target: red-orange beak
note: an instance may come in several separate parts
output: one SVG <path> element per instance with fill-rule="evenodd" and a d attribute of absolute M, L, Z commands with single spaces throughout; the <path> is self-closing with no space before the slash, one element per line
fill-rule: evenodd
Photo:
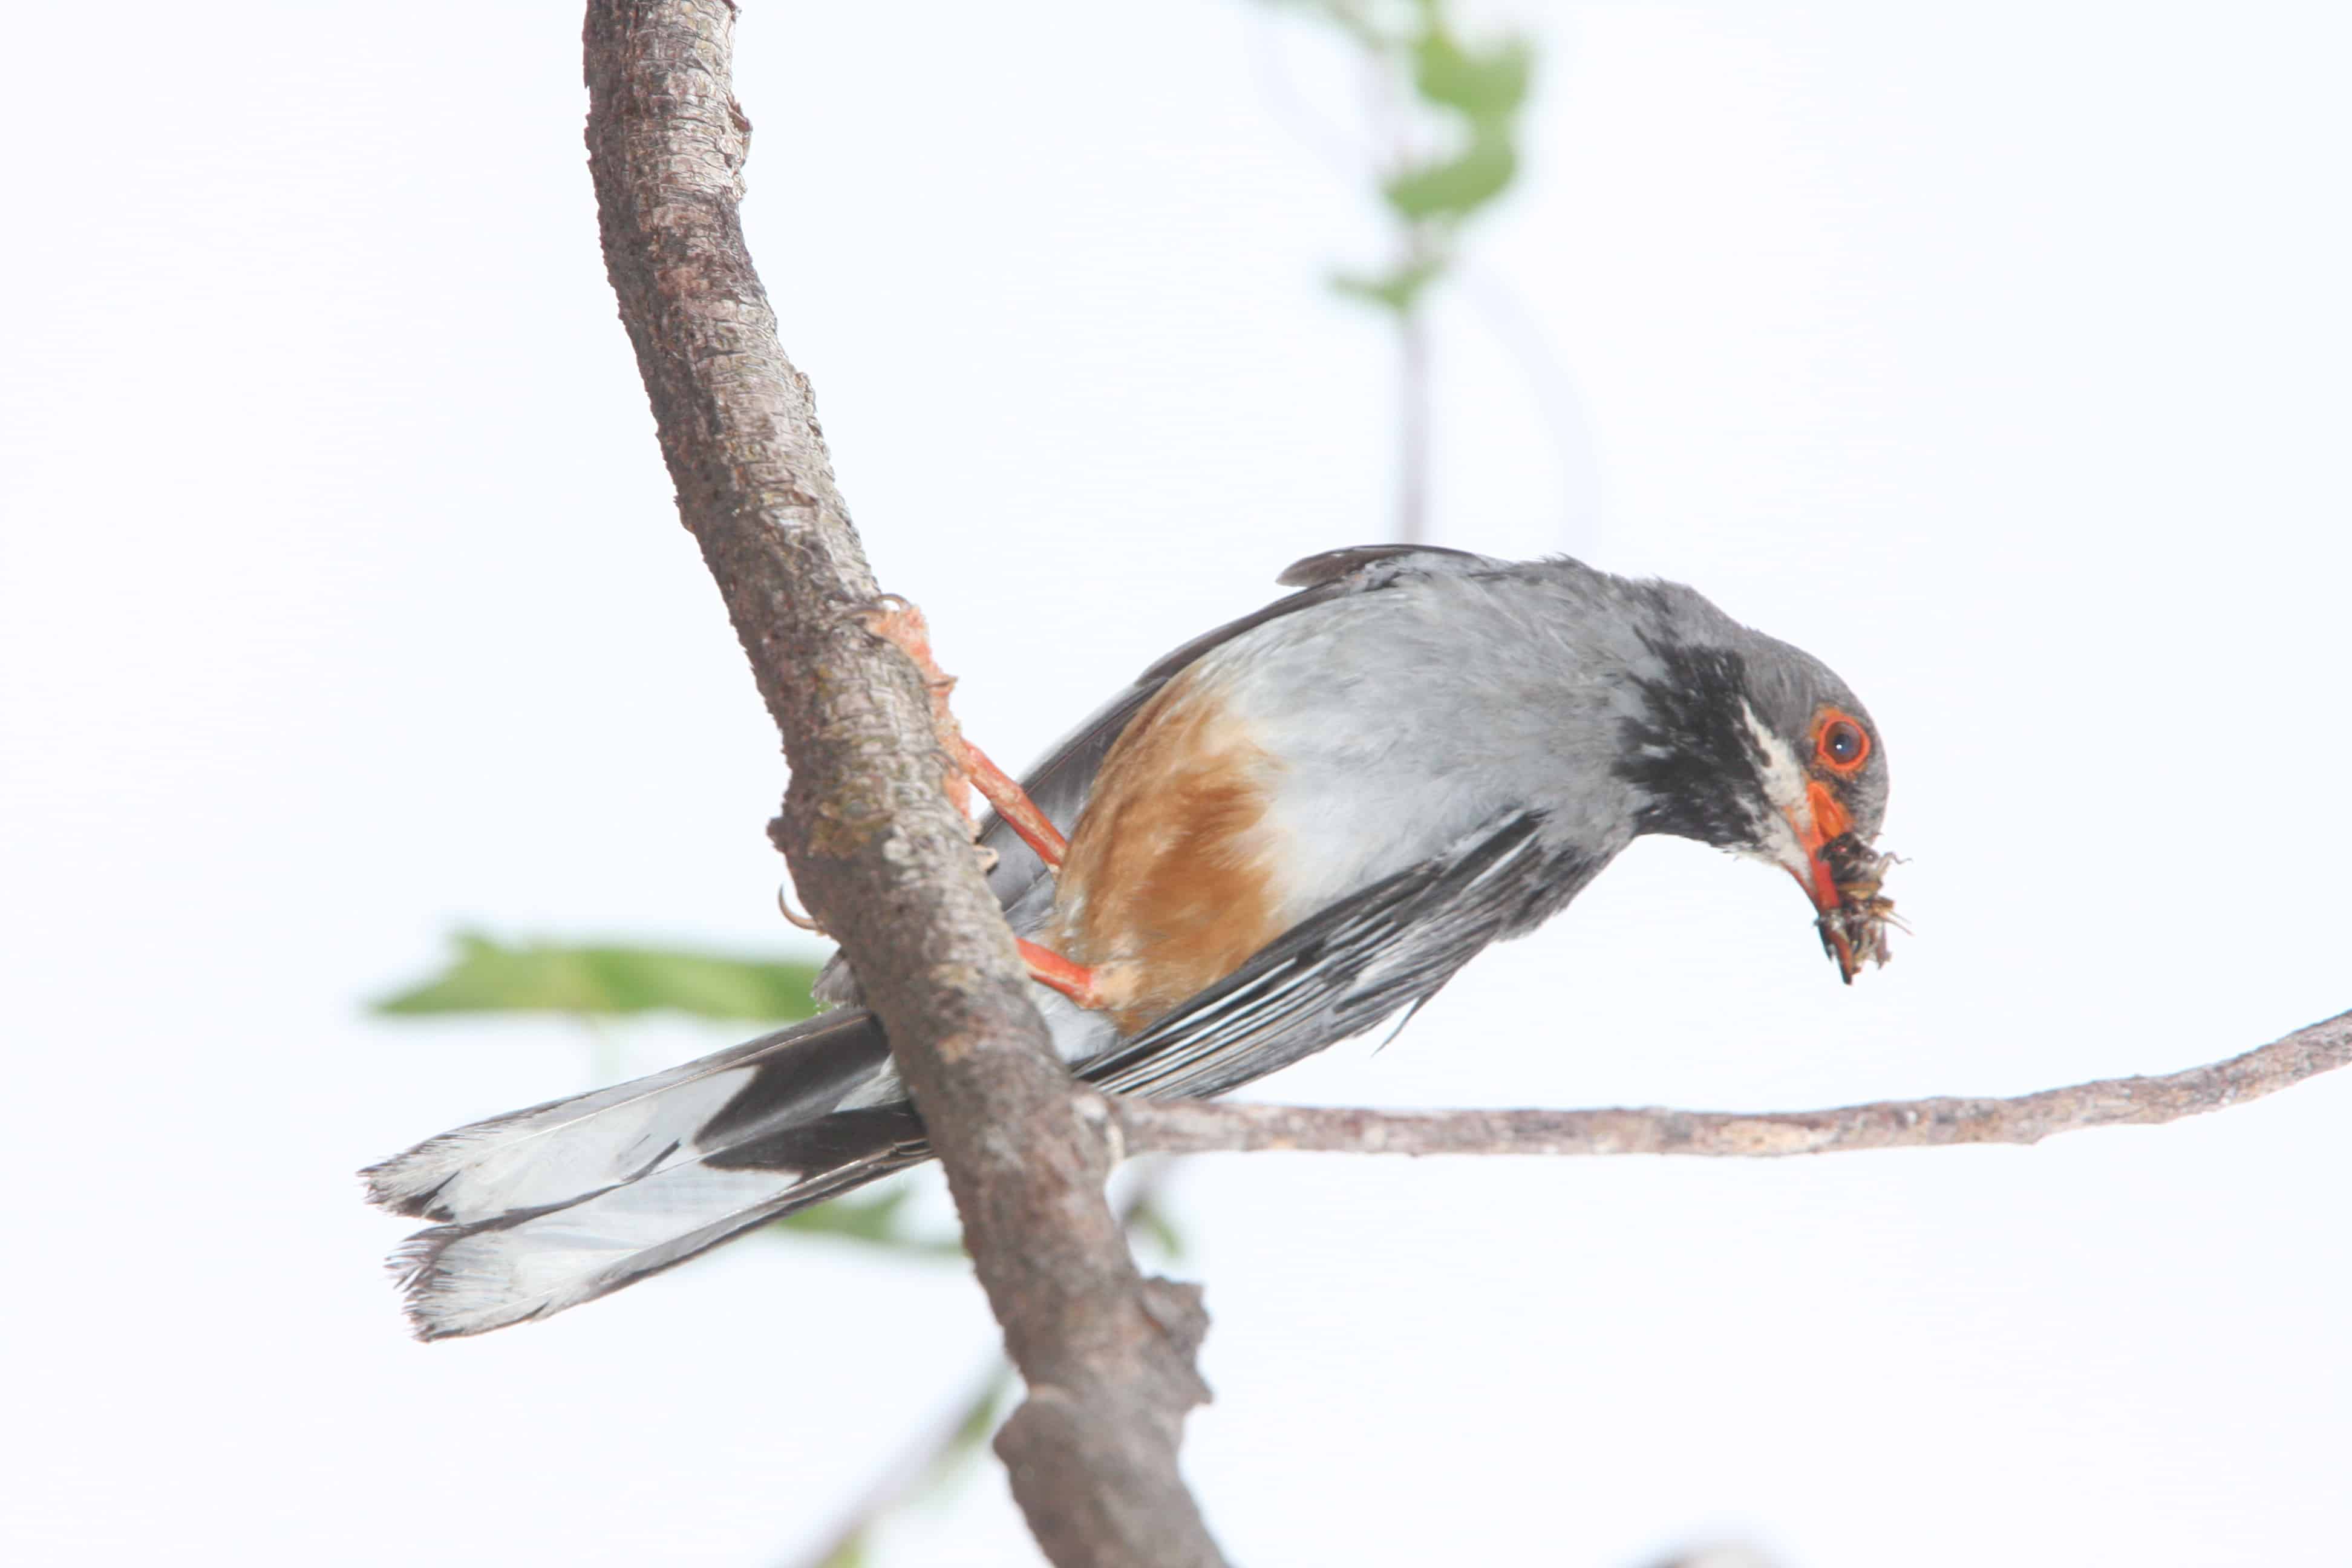
<path fill-rule="evenodd" d="M 1817 910 L 1817 924 L 1825 950 L 1838 965 L 1842 980 L 1850 985 L 1864 962 L 1885 963 L 1887 956 L 1885 931 L 1892 914 L 1892 902 L 1879 896 L 1879 876 L 1892 857 L 1874 854 L 1852 837 L 1852 816 L 1825 784 L 1818 779 L 1808 781 L 1806 811 L 1788 815 L 1806 859 L 1802 868 L 1789 868 Z"/>
<path fill-rule="evenodd" d="M 1795 874 L 1819 911 L 1827 912 L 1842 901 L 1835 876 L 1823 853 L 1825 845 L 1852 830 L 1851 817 L 1822 781 L 1813 780 L 1807 784 L 1808 810 L 1802 820 L 1790 812 L 1791 823 L 1808 859 L 1805 872 Z"/>

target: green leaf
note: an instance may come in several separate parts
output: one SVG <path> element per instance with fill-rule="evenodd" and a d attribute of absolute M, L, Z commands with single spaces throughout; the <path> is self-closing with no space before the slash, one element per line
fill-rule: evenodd
<path fill-rule="evenodd" d="M 816 1568 L 866 1568 L 869 1559 L 866 1531 L 862 1531 L 844 1541 L 818 1564 Z"/>
<path fill-rule="evenodd" d="M 1465 151 L 1452 159 L 1409 168 L 1383 182 L 1383 194 L 1391 209 L 1411 222 L 1436 219 L 1456 222 L 1498 196 L 1517 173 L 1517 155 L 1507 136 L 1491 127 L 1480 126 Z"/>
<path fill-rule="evenodd" d="M 810 1234 L 823 1234 L 890 1246 L 901 1242 L 898 1216 L 911 1191 L 903 1187 L 864 1200 L 839 1199 L 805 1209 L 775 1221 L 775 1227 Z"/>
<path fill-rule="evenodd" d="M 1171 1260 L 1181 1258 L 1185 1248 L 1181 1234 L 1157 1203 L 1147 1198 L 1130 1208 L 1125 1216 L 1125 1226 L 1130 1236 L 1139 1234 L 1147 1237 Z"/>
<path fill-rule="evenodd" d="M 1339 273 L 1330 278 L 1330 286 L 1339 294 L 1404 315 L 1412 313 L 1423 291 L 1444 272 L 1447 258 L 1436 256 L 1403 264 L 1383 276 L 1374 277 Z"/>
<path fill-rule="evenodd" d="M 912 1190 L 902 1187 L 867 1199 L 838 1198 L 785 1216 L 773 1223 L 772 1230 L 835 1237 L 929 1257 L 961 1258 L 964 1251 L 960 1238 L 910 1235 L 902 1228 L 900 1212 Z"/>
<path fill-rule="evenodd" d="M 509 947 L 477 932 L 461 931 L 454 937 L 457 955 L 440 975 L 373 1003 L 377 1014 L 399 1016 L 518 1011 L 608 1016 L 669 1010 L 713 1019 L 784 1022 L 813 1016 L 816 1009 L 809 993 L 819 966 L 810 963 L 736 958 L 688 951 L 617 945 L 522 944 Z"/>
<path fill-rule="evenodd" d="M 1533 50 L 1526 40 L 1512 37 L 1485 50 L 1467 50 L 1441 26 L 1433 26 L 1416 40 L 1413 48 L 1414 85 L 1423 100 L 1458 110 L 1475 123 L 1497 126 L 1517 113 L 1527 100 L 1532 75 Z"/>

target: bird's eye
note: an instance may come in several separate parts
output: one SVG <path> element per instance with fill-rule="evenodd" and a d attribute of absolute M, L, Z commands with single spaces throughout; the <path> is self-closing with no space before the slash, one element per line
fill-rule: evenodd
<path fill-rule="evenodd" d="M 1856 722 L 1841 715 L 1832 714 L 1820 726 L 1817 736 L 1817 755 L 1822 764 L 1840 773 L 1850 773 L 1859 767 L 1868 755 L 1869 747 L 1868 735 Z"/>

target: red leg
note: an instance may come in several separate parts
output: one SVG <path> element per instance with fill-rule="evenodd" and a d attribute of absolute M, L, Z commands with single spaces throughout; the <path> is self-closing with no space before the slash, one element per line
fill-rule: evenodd
<path fill-rule="evenodd" d="M 950 795 L 961 810 L 969 810 L 962 788 L 967 783 L 978 789 L 1021 839 L 1036 854 L 1049 872 L 1060 868 L 1068 849 L 1064 837 L 1019 784 L 963 736 L 948 701 L 956 681 L 939 668 L 930 650 L 926 620 L 915 605 L 895 595 L 886 595 L 883 605 L 866 614 L 867 629 L 898 646 L 916 663 L 932 694 L 935 728 L 958 775 L 950 781 Z"/>
<path fill-rule="evenodd" d="M 897 595 L 887 595 L 864 616 L 868 630 L 898 647 L 918 667 L 932 696 L 934 725 L 953 770 L 946 784 L 959 810 L 969 813 L 967 786 L 975 786 L 1051 872 L 1067 857 L 1066 838 L 1015 781 L 963 736 L 948 700 L 956 682 L 937 665 L 929 646 L 927 623 L 919 608 Z M 1092 970 L 1024 939 L 1017 944 L 1034 979 L 1066 995 L 1082 1007 L 1103 1007 Z"/>
<path fill-rule="evenodd" d="M 1017 939 L 1017 945 L 1035 981 L 1060 992 L 1080 1006 L 1092 1009 L 1106 1005 L 1096 989 L 1093 971 L 1024 939 Z"/>
<path fill-rule="evenodd" d="M 1036 854 L 1049 873 L 1059 869 L 1067 854 L 1066 839 L 1016 781 L 1002 770 L 975 745 L 959 735 L 964 773 L 1011 828 Z"/>

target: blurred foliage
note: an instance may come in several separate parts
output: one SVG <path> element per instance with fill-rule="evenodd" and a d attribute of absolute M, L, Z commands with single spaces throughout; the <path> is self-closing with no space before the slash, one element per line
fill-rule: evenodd
<path fill-rule="evenodd" d="M 902 1186 L 868 1198 L 840 1197 L 785 1216 L 767 1227 L 772 1231 L 828 1237 L 867 1244 L 902 1252 L 939 1258 L 962 1258 L 965 1253 L 960 1237 L 919 1235 L 906 1228 L 904 1209 L 913 1189 Z"/>
<path fill-rule="evenodd" d="M 1354 46 L 1396 106 L 1392 123 L 1380 128 L 1396 150 L 1381 163 L 1377 190 L 1397 229 L 1397 256 L 1377 273 L 1341 272 L 1330 279 L 1336 291 L 1406 319 L 1418 310 L 1426 292 L 1454 264 L 1458 229 L 1508 190 L 1519 169 L 1518 132 L 1533 80 L 1534 49 L 1527 38 L 1508 35 L 1484 44 L 1467 41 L 1450 13 L 1450 0 L 1266 0 L 1267 4 L 1321 18 Z"/>
<path fill-rule="evenodd" d="M 1148 1239 L 1171 1263 L 1183 1256 L 1185 1245 L 1182 1236 L 1160 1203 L 1156 1184 L 1147 1184 L 1138 1191 L 1123 1213 L 1122 1219 L 1130 1241 Z"/>
<path fill-rule="evenodd" d="M 815 1564 L 813 1568 L 866 1568 L 870 1562 L 866 1532 L 862 1531 L 846 1539 Z"/>
<path fill-rule="evenodd" d="M 717 1020 L 783 1023 L 813 1016 L 816 1009 L 809 992 L 820 967 L 816 963 L 748 959 L 681 950 L 626 945 L 574 945 L 541 942 L 509 947 L 476 931 L 458 931 L 453 940 L 457 954 L 446 969 L 429 980 L 373 1003 L 376 1014 L 399 1016 L 498 1012 L 550 1012 L 595 1018 L 667 1010 Z"/>

